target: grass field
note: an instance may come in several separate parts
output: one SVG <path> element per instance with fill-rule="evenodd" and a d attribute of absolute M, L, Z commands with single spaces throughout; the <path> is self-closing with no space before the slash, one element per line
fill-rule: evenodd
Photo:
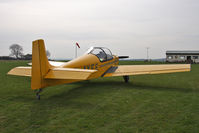
<path fill-rule="evenodd" d="M 47 88 L 41 93 L 41 100 L 36 100 L 35 94 L 30 88 L 30 79 L 26 77 L 8 76 L 6 74 L 12 67 L 26 65 L 27 61 L 0 61 L 0 133 L 31 133 L 44 132 L 73 133 L 123 133 L 199 133 L 199 65 L 193 64 L 191 72 L 156 75 L 130 76 L 130 83 L 125 84 L 122 77 L 102 78 L 78 83 L 61 85 Z M 120 64 L 143 64 L 143 62 L 136 62 L 124 61 Z"/>

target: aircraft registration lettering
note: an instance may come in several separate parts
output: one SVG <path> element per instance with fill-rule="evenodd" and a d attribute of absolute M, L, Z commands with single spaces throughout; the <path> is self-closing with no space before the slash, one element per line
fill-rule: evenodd
<path fill-rule="evenodd" d="M 91 64 L 83 66 L 84 69 L 97 69 L 98 67 L 98 63 L 94 64 Z"/>

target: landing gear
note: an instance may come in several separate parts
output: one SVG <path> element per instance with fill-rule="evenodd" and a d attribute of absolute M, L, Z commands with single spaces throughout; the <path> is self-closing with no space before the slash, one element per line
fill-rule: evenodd
<path fill-rule="evenodd" d="M 125 83 L 128 83 L 129 79 L 129 76 L 123 76 Z"/>
<path fill-rule="evenodd" d="M 42 91 L 42 89 L 40 89 L 36 92 L 36 96 L 39 101 L 40 99 L 40 94 Z"/>

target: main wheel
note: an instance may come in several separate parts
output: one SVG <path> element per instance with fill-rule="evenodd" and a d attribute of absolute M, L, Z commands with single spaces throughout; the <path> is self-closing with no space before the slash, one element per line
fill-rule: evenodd
<path fill-rule="evenodd" d="M 129 79 L 129 76 L 123 76 L 125 83 L 128 83 Z"/>

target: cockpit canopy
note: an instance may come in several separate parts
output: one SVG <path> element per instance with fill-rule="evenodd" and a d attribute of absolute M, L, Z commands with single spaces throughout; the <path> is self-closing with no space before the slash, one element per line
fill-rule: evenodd
<path fill-rule="evenodd" d="M 92 54 L 98 57 L 101 62 L 107 61 L 113 59 L 113 58 L 112 54 L 110 50 L 104 47 L 93 47 L 89 48 L 89 50 L 85 53 L 89 54 Z"/>

